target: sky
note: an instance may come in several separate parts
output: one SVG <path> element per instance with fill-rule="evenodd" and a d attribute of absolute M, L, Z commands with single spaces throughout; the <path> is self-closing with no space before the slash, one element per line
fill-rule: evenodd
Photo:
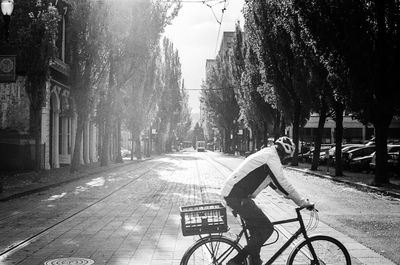
<path fill-rule="evenodd" d="M 187 0 L 183 2 L 178 15 L 166 29 L 164 35 L 172 41 L 180 56 L 182 71 L 182 76 L 184 80 L 186 89 L 189 91 L 189 103 L 192 113 L 199 113 L 200 104 L 199 99 L 200 91 L 202 82 L 205 78 L 205 67 L 206 59 L 214 59 L 221 42 L 222 33 L 225 31 L 234 31 L 236 22 L 240 20 L 243 27 L 243 16 L 241 10 L 243 6 L 244 0 L 227 0 L 227 5 L 226 10 L 223 15 L 220 32 L 218 38 L 219 24 L 216 19 L 221 20 L 221 11 L 224 6 L 224 2 L 220 0 L 206 1 L 207 5 L 216 4 L 211 8 L 199 1 L 193 0 Z M 192 3 L 188 1 L 197 1 Z M 213 15 L 214 10 L 215 16 Z"/>

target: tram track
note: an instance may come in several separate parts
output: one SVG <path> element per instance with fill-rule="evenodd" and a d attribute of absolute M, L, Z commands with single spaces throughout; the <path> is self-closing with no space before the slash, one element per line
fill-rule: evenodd
<path fill-rule="evenodd" d="M 75 178 L 61 182 L 50 185 L 42 188 L 36 189 L 32 191 L 26 192 L 25 193 L 22 197 L 24 197 L 40 193 L 51 188 L 54 188 L 58 186 L 67 184 L 91 177 L 96 174 L 105 174 L 114 170 L 121 170 L 129 166 L 130 166 L 134 165 L 130 163 L 125 163 L 127 164 L 123 164 L 119 165 L 116 169 L 115 167 L 108 168 L 102 171 L 98 171 L 90 172 L 81 177 Z M 12 218 L 18 217 L 24 214 L 26 212 L 23 210 L 19 210 L 8 215 L 0 217 L 0 225 Z M 11 196 L 8 198 L 0 200 L 0 203 L 2 203 L 20 198 L 20 197 L 14 196 Z"/>
<path fill-rule="evenodd" d="M 92 207 L 104 201 L 108 198 L 112 196 L 142 178 L 150 172 L 154 170 L 154 168 L 147 168 L 146 170 L 134 178 L 123 184 L 106 195 L 101 197 L 102 198 L 97 199 L 81 209 L 76 211 L 75 212 L 48 226 L 46 228 L 36 232 L 32 235 L 27 237 L 26 238 L 8 246 L 1 250 L 0 251 L 0 260 L 6 256 L 19 249 L 25 246 L 34 241 L 46 233 L 68 221 L 74 217 L 78 215 Z M 7 217 L 9 218 L 15 217 L 22 213 L 18 213 Z M 134 169 L 136 170 L 145 168 L 147 166 L 142 166 L 144 167 Z M 165 163 L 160 163 L 157 167 L 161 166 L 161 165 Z M 6 219 L 8 218 L 3 218 L 2 221 Z"/>

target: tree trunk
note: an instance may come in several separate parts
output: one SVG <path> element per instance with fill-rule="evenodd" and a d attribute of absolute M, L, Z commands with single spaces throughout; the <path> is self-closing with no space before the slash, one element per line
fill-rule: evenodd
<path fill-rule="evenodd" d="M 33 112 L 34 125 L 33 128 L 35 143 L 35 171 L 38 172 L 42 169 L 42 160 L 41 141 L 41 113 L 40 109 L 38 110 L 32 110 Z"/>
<path fill-rule="evenodd" d="M 256 139 L 257 134 L 256 132 L 256 128 L 257 127 L 253 126 L 252 131 L 252 144 L 251 151 L 255 151 L 257 147 L 257 145 L 256 145 L 257 143 L 256 141 L 257 137 Z"/>
<path fill-rule="evenodd" d="M 311 168 L 311 170 L 318 170 L 319 162 L 319 156 L 321 148 L 322 139 L 324 128 L 326 118 L 327 106 L 325 98 L 322 98 L 321 101 L 320 117 L 319 118 L 318 128 L 316 134 L 315 142 L 314 146 L 313 157 Z"/>
<path fill-rule="evenodd" d="M 172 151 L 172 136 L 170 135 L 171 133 L 169 132 L 167 136 L 166 142 L 165 145 L 165 149 L 167 153 L 173 152 Z"/>
<path fill-rule="evenodd" d="M 298 156 L 299 136 L 300 123 L 301 111 L 301 107 L 300 102 L 296 102 L 295 105 L 295 109 L 293 123 L 293 139 L 295 146 L 295 152 L 292 160 L 291 165 L 296 166 L 298 165 Z"/>
<path fill-rule="evenodd" d="M 162 142 L 162 138 L 161 133 L 157 132 L 157 144 L 156 142 L 157 146 L 157 154 L 160 154 L 158 155 L 162 154 L 162 147 L 161 149 Z"/>
<path fill-rule="evenodd" d="M 82 115 L 78 113 L 77 122 L 77 126 L 75 139 L 75 143 L 74 150 L 70 167 L 70 172 L 73 173 L 77 172 L 79 170 L 81 158 L 81 148 L 83 133 L 84 125 L 85 121 L 83 120 Z"/>
<path fill-rule="evenodd" d="M 379 1 L 375 1 L 375 8 L 377 25 L 377 29 L 376 52 L 377 56 L 376 65 L 377 75 L 374 86 L 376 98 L 375 111 L 376 116 L 373 122 L 375 129 L 376 155 L 376 164 L 374 184 L 376 185 L 389 184 L 389 179 L 387 169 L 387 149 L 388 127 L 393 117 L 393 110 L 389 104 L 385 104 L 387 101 L 387 91 L 391 90 L 388 84 L 390 79 L 386 76 L 388 72 L 387 68 L 390 64 L 387 63 L 388 54 L 390 51 L 387 47 L 387 33 L 385 17 L 388 7 L 387 1 L 381 0 Z"/>
<path fill-rule="evenodd" d="M 110 148 L 111 128 L 111 116 L 109 112 L 107 111 L 103 114 L 107 117 L 105 117 L 105 121 L 104 132 L 102 140 L 102 148 L 101 152 L 100 165 L 103 166 L 108 166 L 109 164 L 109 152 Z"/>
<path fill-rule="evenodd" d="M 285 135 L 286 125 L 286 124 L 285 120 L 284 115 L 283 116 L 281 112 L 280 119 L 280 136 L 281 136 Z"/>
<path fill-rule="evenodd" d="M 376 154 L 376 165 L 374 183 L 375 185 L 379 185 L 388 184 L 389 180 L 387 168 L 387 150 L 388 128 L 390 123 L 393 117 L 381 115 L 381 119 L 374 124 L 375 130 Z"/>
<path fill-rule="evenodd" d="M 103 139 L 103 143 L 101 153 L 100 166 L 109 166 L 109 158 L 110 144 L 112 128 L 111 129 L 112 120 L 111 116 L 113 104 L 112 104 L 114 97 L 114 87 L 115 83 L 114 76 L 114 66 L 115 62 L 114 61 L 113 52 L 111 51 L 109 55 L 110 67 L 109 71 L 108 90 L 107 98 L 106 102 L 106 106 L 104 106 L 103 111 L 105 123 Z"/>
<path fill-rule="evenodd" d="M 131 154 L 130 152 L 131 157 L 131 161 L 133 160 L 134 156 L 134 149 L 135 143 L 133 139 L 135 138 L 133 137 L 134 135 L 133 131 L 131 131 Z"/>
<path fill-rule="evenodd" d="M 116 135 L 117 143 L 117 147 L 116 162 L 119 163 L 123 163 L 123 161 L 121 153 L 121 119 L 122 118 L 118 117 L 117 122 L 117 130 Z"/>
<path fill-rule="evenodd" d="M 269 138 L 268 129 L 268 125 L 266 124 L 264 124 L 263 137 L 263 141 L 265 146 L 269 145 L 268 144 L 268 136 Z"/>
<path fill-rule="evenodd" d="M 235 143 L 233 129 L 231 128 L 230 127 L 229 132 L 227 136 L 227 143 L 228 153 L 232 154 L 233 152 L 234 154 L 234 150 L 235 146 L 234 145 Z"/>
<path fill-rule="evenodd" d="M 281 128 L 281 114 L 279 110 L 276 110 L 275 116 L 274 127 L 273 132 L 274 130 L 274 136 L 273 134 L 274 140 L 275 140 L 279 138 L 281 134 L 280 132 Z"/>
<path fill-rule="evenodd" d="M 335 104 L 334 102 L 335 120 L 336 124 L 335 135 L 335 176 L 338 177 L 343 176 L 342 154 L 343 129 L 343 114 L 344 106 L 340 103 L 336 102 Z"/>
<path fill-rule="evenodd" d="M 224 153 L 231 153 L 232 142 L 231 135 L 231 130 L 227 129 L 224 129 Z"/>
<path fill-rule="evenodd" d="M 150 157 L 151 156 L 152 148 L 152 132 L 151 125 L 148 130 L 148 144 L 147 157 Z"/>
<path fill-rule="evenodd" d="M 261 145 L 261 141 L 260 137 L 261 139 L 260 134 L 258 129 L 255 134 L 255 146 L 257 150 L 260 150 Z"/>
<path fill-rule="evenodd" d="M 98 125 L 99 129 L 99 135 L 98 140 L 99 138 L 97 145 L 98 143 L 98 147 L 99 157 L 101 157 L 101 153 L 103 149 L 103 145 L 101 140 L 99 140 L 104 138 L 104 132 L 105 124 L 104 120 L 100 120 Z"/>
<path fill-rule="evenodd" d="M 86 122 L 87 124 L 86 120 L 83 125 L 83 142 L 82 140 L 83 148 L 83 160 L 85 165 L 89 164 L 90 162 L 88 158 L 89 158 L 88 151 L 89 153 L 89 148 L 86 148 L 87 143 L 86 141 L 87 139 L 88 141 L 86 133 L 87 133 L 88 135 L 87 127 L 88 129 Z M 85 134 L 85 130 L 86 132 Z"/>
<path fill-rule="evenodd" d="M 136 156 L 138 160 L 141 160 L 142 158 L 141 146 L 140 135 L 136 135 L 135 138 L 135 148 Z"/>

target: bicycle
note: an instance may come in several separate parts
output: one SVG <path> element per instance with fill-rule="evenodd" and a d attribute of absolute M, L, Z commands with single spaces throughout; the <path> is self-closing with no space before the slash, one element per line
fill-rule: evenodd
<path fill-rule="evenodd" d="M 245 222 L 241 217 L 240 222 L 242 229 L 235 240 L 222 235 L 229 230 L 227 223 L 226 208 L 220 203 L 212 203 L 208 204 L 180 207 L 182 231 L 184 236 L 193 235 L 197 235 L 201 238 L 195 242 L 185 253 L 181 260 L 181 265 L 207 264 L 224 265 L 240 251 L 242 247 L 239 243 L 243 235 L 248 242 L 249 236 Z M 298 230 L 292 235 L 264 265 L 270 265 L 302 234 L 303 240 L 296 244 L 290 253 L 287 260 L 287 265 L 298 264 L 321 265 L 319 264 L 351 265 L 351 259 L 347 250 L 343 244 L 335 238 L 324 235 L 316 235 L 308 236 L 307 229 L 311 226 L 315 229 L 318 219 L 317 210 L 313 210 L 309 223 L 305 225 L 301 212 L 306 207 L 300 207 L 295 209 L 297 216 L 296 218 L 280 220 L 271 223 L 275 226 L 289 223 L 298 222 L 300 226 Z M 273 244 L 277 242 L 279 238 L 279 232 L 275 229 L 278 236 L 274 242 L 265 244 L 263 246 Z M 251 265 L 250 260 L 246 260 L 243 265 Z M 233 212 L 234 216 L 237 217 L 237 213 Z M 208 236 L 201 236 L 204 234 L 208 234 Z"/>

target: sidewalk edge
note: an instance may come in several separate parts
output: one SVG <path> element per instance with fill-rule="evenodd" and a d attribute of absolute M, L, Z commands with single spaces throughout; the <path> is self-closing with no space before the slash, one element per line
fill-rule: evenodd
<path fill-rule="evenodd" d="M 393 191 L 391 191 L 378 187 L 371 186 L 363 183 L 357 183 L 345 180 L 345 179 L 336 178 L 329 175 L 322 174 L 317 172 L 314 172 L 308 169 L 301 169 L 289 166 L 286 167 L 286 169 L 289 169 L 295 171 L 301 172 L 307 174 L 313 175 L 321 178 L 328 179 L 333 181 L 347 184 L 353 186 L 361 188 L 364 188 L 384 193 L 387 195 L 400 199 L 400 193 Z"/>
<path fill-rule="evenodd" d="M 0 202 L 5 202 L 10 200 L 19 198 L 36 193 L 43 191 L 65 184 L 84 178 L 101 172 L 105 172 L 109 170 L 111 170 L 115 168 L 119 168 L 133 164 L 132 162 L 128 163 L 114 164 L 113 165 L 112 167 L 108 167 L 103 169 L 100 167 L 92 172 L 84 173 L 85 172 L 80 173 L 75 177 L 70 179 L 50 184 L 45 184 L 36 188 L 29 189 L 6 196 L 3 197 L 2 198 L 0 194 Z M 142 159 L 144 160 L 139 160 L 133 161 L 138 163 L 143 162 L 148 160 L 150 159 Z"/>

